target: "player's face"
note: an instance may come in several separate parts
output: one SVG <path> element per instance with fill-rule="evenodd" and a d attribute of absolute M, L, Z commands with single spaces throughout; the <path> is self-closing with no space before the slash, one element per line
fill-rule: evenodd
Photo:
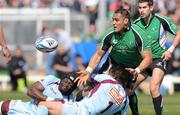
<path fill-rule="evenodd" d="M 72 81 L 67 78 L 64 78 L 60 83 L 60 84 L 59 88 L 62 93 L 66 93 L 70 90 L 73 85 Z"/>
<path fill-rule="evenodd" d="M 148 3 L 149 2 L 141 2 L 143 3 L 139 3 L 139 7 L 138 8 L 141 18 L 148 18 L 146 17 L 150 16 L 151 13 L 153 9 L 153 6 L 149 6 Z"/>
<path fill-rule="evenodd" d="M 119 13 L 114 13 L 113 17 L 112 17 L 114 29 L 114 32 L 118 32 L 122 31 L 127 23 L 126 24 L 125 19 L 128 19 L 124 17 L 122 17 L 124 16 Z"/>

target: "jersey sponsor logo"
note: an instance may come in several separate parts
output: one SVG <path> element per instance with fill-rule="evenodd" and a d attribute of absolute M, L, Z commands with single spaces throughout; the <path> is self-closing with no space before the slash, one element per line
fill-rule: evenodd
<path fill-rule="evenodd" d="M 165 61 L 161 62 L 159 62 L 155 65 L 158 66 L 163 67 L 166 71 L 167 69 L 167 62 Z"/>
<path fill-rule="evenodd" d="M 156 31 L 159 29 L 157 27 L 153 27 L 152 29 L 151 27 L 151 31 L 155 32 Z"/>
<path fill-rule="evenodd" d="M 115 101 L 119 106 L 123 101 L 124 100 L 123 96 L 120 95 L 118 89 L 114 87 L 113 87 L 109 90 L 108 94 L 109 93 L 111 97 L 115 100 Z"/>
<path fill-rule="evenodd" d="M 113 46 L 115 46 L 118 42 L 118 40 L 114 39 L 113 38 L 112 45 Z"/>
<path fill-rule="evenodd" d="M 162 63 L 163 62 L 159 62 L 155 65 L 159 66 L 163 66 Z"/>

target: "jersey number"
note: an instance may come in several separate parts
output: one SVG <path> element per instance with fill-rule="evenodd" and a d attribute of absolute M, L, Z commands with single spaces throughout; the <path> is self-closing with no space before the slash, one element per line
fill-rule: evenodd
<path fill-rule="evenodd" d="M 120 95 L 118 89 L 114 87 L 110 89 L 109 92 L 109 93 L 118 105 L 119 105 L 123 102 L 124 98 Z"/>

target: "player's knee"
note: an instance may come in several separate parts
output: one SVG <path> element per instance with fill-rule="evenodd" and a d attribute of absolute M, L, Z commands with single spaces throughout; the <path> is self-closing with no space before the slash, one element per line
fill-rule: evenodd
<path fill-rule="evenodd" d="M 155 95 L 159 93 L 159 86 L 155 85 L 150 85 L 150 91 L 151 95 Z"/>

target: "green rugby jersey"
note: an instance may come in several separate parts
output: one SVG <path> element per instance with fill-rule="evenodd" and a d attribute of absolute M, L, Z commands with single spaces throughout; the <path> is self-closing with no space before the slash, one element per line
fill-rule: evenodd
<path fill-rule="evenodd" d="M 165 42 L 166 44 L 166 39 L 168 36 L 168 32 L 172 34 L 172 35 L 176 35 L 176 34 L 178 30 L 178 28 L 168 17 L 160 15 L 161 14 L 153 14 L 153 18 L 151 19 L 149 24 L 147 25 L 146 25 L 141 17 L 134 21 L 134 23 L 141 27 L 144 31 L 145 30 L 148 36 L 151 40 L 152 44 L 151 42 L 153 58 L 160 58 L 166 49 Z"/>
<path fill-rule="evenodd" d="M 105 51 L 109 51 L 108 50 L 112 45 L 112 49 L 109 55 L 114 62 L 118 64 L 122 64 L 126 66 L 127 67 L 137 67 L 140 63 L 142 60 L 142 58 L 139 52 L 142 51 L 151 50 L 150 42 L 146 34 L 141 28 L 134 24 L 132 24 L 129 28 L 129 29 L 125 31 L 124 35 L 122 37 L 119 33 L 115 33 L 113 27 L 111 28 L 106 32 L 105 33 L 102 38 L 103 40 L 102 39 L 101 49 Z"/>

